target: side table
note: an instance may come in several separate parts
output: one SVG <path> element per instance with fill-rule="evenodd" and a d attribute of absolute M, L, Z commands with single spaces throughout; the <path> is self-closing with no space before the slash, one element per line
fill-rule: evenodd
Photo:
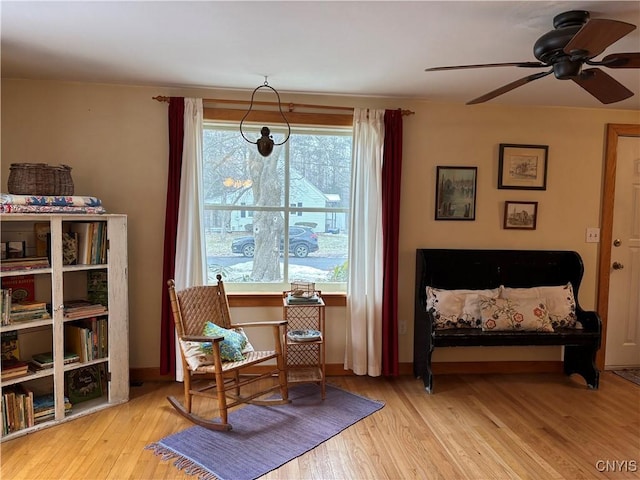
<path fill-rule="evenodd" d="M 283 307 L 284 319 L 288 321 L 285 343 L 285 355 L 287 368 L 288 382 L 292 384 L 297 383 L 315 383 L 320 386 L 322 399 L 325 399 L 325 306 L 319 290 L 315 292 L 318 299 L 318 303 L 290 303 L 288 300 L 292 291 L 283 291 Z M 297 338 L 304 338 L 300 340 L 292 339 L 289 333 L 294 331 L 305 332 L 310 331 L 320 331 L 320 336 L 311 336 L 307 339 L 302 335 Z"/>

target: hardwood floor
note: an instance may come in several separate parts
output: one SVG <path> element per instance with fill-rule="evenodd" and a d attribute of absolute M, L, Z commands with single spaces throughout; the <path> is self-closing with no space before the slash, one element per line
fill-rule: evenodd
<path fill-rule="evenodd" d="M 393 379 L 358 377 L 329 377 L 329 383 L 386 403 L 384 408 L 311 451 L 266 475 L 263 479 L 569 479 L 640 478 L 640 387 L 609 372 L 603 372 L 599 391 L 588 390 L 581 379 L 552 374 L 482 375 L 436 375 L 434 395 L 425 394 L 421 381 L 410 377 Z M 166 400 L 166 395 L 181 395 L 182 384 L 166 383 L 148 383 L 131 389 L 131 401 L 126 404 L 6 442 L 1 444 L 1 478 L 14 480 L 49 479 L 79 480 L 102 479 L 194 479 L 143 447 L 157 440 L 192 425 L 177 414 Z"/>

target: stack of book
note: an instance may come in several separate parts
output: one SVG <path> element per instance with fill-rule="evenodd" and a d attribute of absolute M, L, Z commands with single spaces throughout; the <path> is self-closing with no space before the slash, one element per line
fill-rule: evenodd
<path fill-rule="evenodd" d="M 104 314 L 107 312 L 107 308 L 103 305 L 99 303 L 95 303 L 85 300 L 74 300 L 70 301 L 66 301 L 64 307 L 64 317 L 68 319 L 82 318 L 91 316 Z"/>
<path fill-rule="evenodd" d="M 48 268 L 50 267 L 49 259 L 46 257 L 24 257 L 22 258 L 8 258 L 3 260 L 0 264 L 0 271 L 9 271 L 26 270 Z"/>
<path fill-rule="evenodd" d="M 320 303 L 320 297 L 315 293 L 308 295 L 294 295 L 290 293 L 287 296 L 287 304 L 292 305 L 303 305 L 316 304 Z"/>
<path fill-rule="evenodd" d="M 94 222 L 74 222 L 71 226 L 72 233 L 76 233 L 77 249 L 78 249 L 77 258 L 77 263 L 82 264 L 102 264 L 106 262 L 106 248 L 107 244 L 106 237 L 106 222 L 98 221 Z"/>
<path fill-rule="evenodd" d="M 0 351 L 1 365 L 0 372 L 3 381 L 13 378 L 25 375 L 28 373 L 28 363 L 20 360 L 20 353 L 18 332 L 14 330 L 6 332 L 2 332 L 0 335 Z"/>
<path fill-rule="evenodd" d="M 32 356 L 32 363 L 35 368 L 39 370 L 53 367 L 53 352 L 46 352 L 44 353 L 36 354 Z M 64 352 L 64 364 L 68 364 L 80 361 L 80 357 L 77 353 L 73 352 Z"/>
<path fill-rule="evenodd" d="M 34 397 L 33 402 L 33 415 L 35 424 L 37 424 L 54 418 L 55 414 L 55 403 L 53 393 L 49 394 Z M 65 414 L 68 414 L 72 410 L 72 406 L 67 396 L 64 397 L 65 407 Z"/>
<path fill-rule="evenodd" d="M 108 356 L 108 327 L 106 318 L 91 317 L 92 318 L 70 324 L 65 324 L 64 329 L 65 344 L 67 349 L 77 354 L 81 362 L 85 362 L 100 358 L 104 358 Z"/>
<path fill-rule="evenodd" d="M 3 389 L 2 400 L 2 431 L 4 435 L 35 425 L 34 408 L 34 396 L 32 391 L 23 385 L 16 385 Z"/>
<path fill-rule="evenodd" d="M 7 359 L 2 359 L 1 376 L 3 381 L 9 379 L 25 375 L 29 373 L 29 363 L 18 359 L 14 357 L 11 357 Z"/>
<path fill-rule="evenodd" d="M 10 307 L 9 320 L 10 324 L 23 321 L 43 319 L 50 319 L 51 317 L 48 311 L 46 302 L 36 301 L 30 301 L 12 302 Z"/>

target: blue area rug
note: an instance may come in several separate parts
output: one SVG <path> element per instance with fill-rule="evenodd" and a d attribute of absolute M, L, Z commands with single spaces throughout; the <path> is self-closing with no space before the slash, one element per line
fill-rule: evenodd
<path fill-rule="evenodd" d="M 614 370 L 614 373 L 640 386 L 640 369 L 636 369 L 632 369 Z"/>
<path fill-rule="evenodd" d="M 326 390 L 326 399 L 322 401 L 318 385 L 295 385 L 290 388 L 290 404 L 269 407 L 249 405 L 229 413 L 229 420 L 233 427 L 229 432 L 212 431 L 196 425 L 145 447 L 151 449 L 165 460 L 174 459 L 174 465 L 186 473 L 196 475 L 202 480 L 252 480 L 261 476 L 310 450 L 383 407 L 385 403 L 376 401 L 327 385 Z"/>

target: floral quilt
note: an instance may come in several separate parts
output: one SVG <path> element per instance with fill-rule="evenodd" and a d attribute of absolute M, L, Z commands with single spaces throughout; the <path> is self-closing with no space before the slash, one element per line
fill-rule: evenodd
<path fill-rule="evenodd" d="M 87 196 L 49 196 L 21 195 L 0 193 L 0 213 L 72 213 L 101 214 L 106 213 L 105 209 L 102 205 L 101 200 L 95 197 Z"/>

